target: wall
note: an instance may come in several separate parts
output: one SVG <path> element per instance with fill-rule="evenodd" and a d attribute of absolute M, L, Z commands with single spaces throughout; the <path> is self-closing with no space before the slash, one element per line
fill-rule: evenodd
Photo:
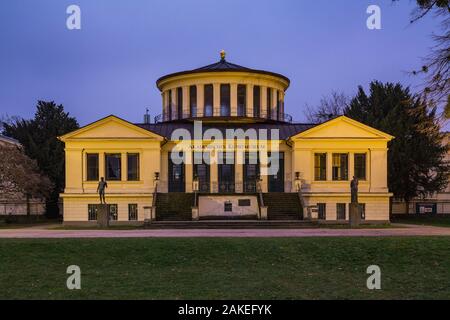
<path fill-rule="evenodd" d="M 128 203 L 137 203 L 139 207 L 139 219 L 143 219 L 143 207 L 152 205 L 152 196 L 154 189 L 154 174 L 161 171 L 160 160 L 161 156 L 160 149 L 162 138 L 152 133 L 137 127 L 113 116 L 111 116 L 60 138 L 65 142 L 66 166 L 66 184 L 65 191 L 62 195 L 64 206 L 64 221 L 86 221 L 88 216 L 87 204 L 99 203 L 97 192 L 98 181 L 87 181 L 86 153 L 99 153 L 99 177 L 105 177 L 105 162 L 104 157 L 105 153 L 121 153 L 121 181 L 107 181 L 106 198 L 108 203 L 119 203 L 119 219 L 128 220 Z M 127 153 L 139 153 L 139 181 L 127 181 Z"/>
<path fill-rule="evenodd" d="M 336 203 L 347 203 L 347 220 L 348 218 L 348 205 L 351 201 L 350 196 L 350 181 L 354 174 L 354 153 L 366 153 L 366 180 L 359 182 L 359 203 L 366 203 L 366 220 L 389 220 L 389 201 L 390 195 L 387 184 L 387 144 L 392 138 L 390 136 L 345 117 L 340 117 L 316 127 L 293 138 L 292 172 L 299 172 L 302 182 L 302 191 L 307 206 L 314 206 L 318 203 L 327 203 L 327 220 L 336 220 Z M 349 154 L 348 180 L 342 181 L 332 181 L 332 153 L 345 153 Z M 327 153 L 327 170 L 326 181 L 316 181 L 314 174 L 314 157 L 315 153 Z"/>
<path fill-rule="evenodd" d="M 246 196 L 199 196 L 199 214 L 200 218 L 207 216 L 237 217 L 248 216 L 257 216 L 259 213 L 258 201 L 256 196 Z M 229 201 L 232 205 L 232 212 L 226 212 L 224 202 Z M 239 200 L 249 200 L 251 205 L 249 206 L 239 206 Z"/>
<path fill-rule="evenodd" d="M 64 224 L 72 224 L 75 222 L 83 222 L 88 221 L 88 204 L 98 204 L 100 199 L 95 195 L 88 195 L 84 196 L 66 196 L 64 199 Z M 128 222 L 128 204 L 138 204 L 138 221 L 144 221 L 145 217 L 145 207 L 151 206 L 152 202 L 152 196 L 137 195 L 116 196 L 110 195 L 105 197 L 108 204 L 118 204 L 118 222 Z"/>

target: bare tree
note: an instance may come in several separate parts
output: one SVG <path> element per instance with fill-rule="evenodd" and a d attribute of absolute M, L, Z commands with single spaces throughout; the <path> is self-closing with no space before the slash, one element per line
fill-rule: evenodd
<path fill-rule="evenodd" d="M 27 211 L 29 215 L 29 202 L 30 198 L 44 198 L 48 196 L 53 186 L 48 178 L 40 173 L 36 161 L 33 160 L 26 156 L 20 148 L 14 145 L 4 144 L 0 144 L 0 194 L 7 199 L 16 199 L 25 196 L 27 200 Z"/>
<path fill-rule="evenodd" d="M 425 76 L 425 82 L 421 93 L 424 99 L 429 101 L 432 106 L 439 105 L 444 105 L 445 118 L 450 118 L 450 0 L 416 0 L 417 4 L 417 8 L 413 11 L 411 23 L 415 23 L 424 17 L 431 14 L 436 18 L 441 20 L 440 25 L 440 34 L 433 33 L 434 45 L 431 49 L 430 54 L 423 59 L 423 65 L 419 70 L 413 71 L 414 76 L 421 74 Z"/>
<path fill-rule="evenodd" d="M 345 94 L 341 92 L 337 92 L 333 91 L 329 96 L 323 96 L 320 101 L 318 105 L 314 107 L 307 105 L 306 108 L 305 115 L 308 121 L 312 123 L 319 123 L 327 121 L 335 117 L 343 114 L 345 109 L 349 105 L 350 99 Z"/>

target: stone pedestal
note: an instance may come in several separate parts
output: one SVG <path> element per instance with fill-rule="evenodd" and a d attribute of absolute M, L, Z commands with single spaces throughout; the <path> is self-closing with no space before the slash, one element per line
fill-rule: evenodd
<path fill-rule="evenodd" d="M 358 203 L 350 203 L 349 218 L 349 222 L 351 227 L 355 227 L 360 225 L 361 221 L 361 218 L 360 207 Z"/>
<path fill-rule="evenodd" d="M 267 220 L 268 218 L 268 207 L 266 206 L 262 207 L 260 207 L 260 220 Z"/>
<path fill-rule="evenodd" d="M 191 207 L 192 213 L 192 220 L 194 221 L 198 221 L 199 219 L 199 211 L 198 207 Z"/>
<path fill-rule="evenodd" d="M 97 219 L 97 223 L 98 227 L 103 228 L 108 228 L 109 226 L 109 217 L 108 206 L 105 204 L 100 204 L 99 206 L 98 204 Z"/>

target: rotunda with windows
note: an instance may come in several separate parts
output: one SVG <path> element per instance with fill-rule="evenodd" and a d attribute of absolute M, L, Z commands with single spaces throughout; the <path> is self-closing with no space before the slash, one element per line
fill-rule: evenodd
<path fill-rule="evenodd" d="M 157 80 L 157 86 L 162 95 L 163 107 L 162 121 L 192 120 L 213 121 L 225 120 L 230 121 L 271 122 L 291 122 L 293 118 L 284 112 L 284 97 L 290 83 L 289 79 L 283 75 L 272 72 L 252 69 L 231 63 L 226 60 L 226 54 L 222 50 L 220 61 L 216 63 L 192 70 L 179 72 L 163 76 Z"/>

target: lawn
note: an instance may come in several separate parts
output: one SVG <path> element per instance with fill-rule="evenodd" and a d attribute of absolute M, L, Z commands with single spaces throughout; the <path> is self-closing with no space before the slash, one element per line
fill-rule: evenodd
<path fill-rule="evenodd" d="M 409 216 L 401 217 L 397 217 L 391 221 L 394 223 L 404 223 L 406 224 L 425 225 L 441 227 L 450 227 L 450 215 L 446 216 L 420 216 L 413 215 Z"/>
<path fill-rule="evenodd" d="M 0 299 L 78 299 L 82 298 L 97 299 L 313 299 L 450 299 L 450 237 L 423 237 L 419 238 L 332 238 L 264 239 L 260 238 L 210 239 L 198 238 L 182 239 L 98 239 L 0 240 Z M 371 291 L 366 288 L 366 267 L 374 264 L 380 266 L 382 273 L 382 290 Z M 66 288 L 66 268 L 70 265 L 80 265 L 82 276 L 82 289 L 71 291 Z"/>

